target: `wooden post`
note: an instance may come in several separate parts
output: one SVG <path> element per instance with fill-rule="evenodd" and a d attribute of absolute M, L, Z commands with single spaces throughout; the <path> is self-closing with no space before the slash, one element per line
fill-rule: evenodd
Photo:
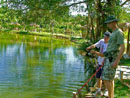
<path fill-rule="evenodd" d="M 120 71 L 120 79 L 122 82 L 123 78 L 123 71 Z"/>

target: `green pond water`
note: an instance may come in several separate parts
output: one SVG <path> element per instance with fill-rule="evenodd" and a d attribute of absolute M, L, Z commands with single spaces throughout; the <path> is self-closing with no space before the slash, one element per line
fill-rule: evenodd
<path fill-rule="evenodd" d="M 67 40 L 51 38 L 39 36 L 16 34 L 12 34 L 0 33 L 0 98 L 72 98 L 72 92 L 79 88 L 83 85 L 84 81 L 84 60 L 82 56 L 80 55 L 75 47 L 71 42 Z"/>

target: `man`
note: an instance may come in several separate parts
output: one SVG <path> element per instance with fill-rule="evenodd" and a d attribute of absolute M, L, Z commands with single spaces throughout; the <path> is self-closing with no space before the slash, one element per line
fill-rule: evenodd
<path fill-rule="evenodd" d="M 106 87 L 108 91 L 108 94 L 109 98 L 114 98 L 114 79 L 116 71 L 116 69 L 118 66 L 120 60 L 122 56 L 125 49 L 124 42 L 124 37 L 122 31 L 119 29 L 117 25 L 118 19 L 115 18 L 115 16 L 109 16 L 105 22 L 106 24 L 107 22 L 107 27 L 111 29 L 112 29 L 112 33 L 109 40 L 107 49 L 105 53 L 104 54 L 105 58 L 104 60 L 104 64 L 102 73 L 101 78 L 103 80 Z"/>
<path fill-rule="evenodd" d="M 98 65 L 96 69 L 99 69 L 100 65 L 101 67 L 104 60 L 104 57 L 102 57 L 104 52 L 105 52 L 107 48 L 108 42 L 110 36 L 110 32 L 105 32 L 104 35 L 104 39 L 99 40 L 98 42 L 92 45 L 85 49 L 89 50 L 96 47 L 99 48 L 100 48 L 100 52 L 95 51 L 91 50 L 90 52 L 94 54 L 98 55 Z M 101 81 L 102 68 L 97 72 L 96 76 L 97 80 L 97 88 L 98 88 L 96 93 L 95 96 L 98 94 L 102 95 L 101 94 L 101 93 L 102 79 Z"/>

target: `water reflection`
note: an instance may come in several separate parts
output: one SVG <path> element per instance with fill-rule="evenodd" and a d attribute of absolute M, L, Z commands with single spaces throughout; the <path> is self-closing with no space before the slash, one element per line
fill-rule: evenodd
<path fill-rule="evenodd" d="M 68 98 L 72 97 L 72 92 L 81 87 L 82 84 L 81 81 L 84 81 L 84 63 L 83 59 L 80 55 L 76 55 L 78 54 L 76 49 L 70 45 L 71 46 L 65 46 L 65 42 L 61 45 L 57 45 L 61 47 L 56 47 L 53 41 L 51 46 L 49 42 L 48 46 L 43 43 L 39 45 L 35 45 L 35 43 L 28 44 L 20 43 L 16 43 L 0 42 L 0 97 L 3 98 Z"/>

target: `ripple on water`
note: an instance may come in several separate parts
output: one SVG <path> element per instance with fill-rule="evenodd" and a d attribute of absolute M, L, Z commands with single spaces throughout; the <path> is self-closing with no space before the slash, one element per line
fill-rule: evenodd
<path fill-rule="evenodd" d="M 4 47 L 0 47 L 0 98 L 68 98 L 72 97 L 72 92 L 79 88 L 83 85 L 84 75 L 84 67 L 83 58 L 80 57 L 80 55 L 77 55 L 75 48 L 65 46 L 61 48 L 60 47 L 56 48 L 51 48 L 51 50 L 43 46 L 41 47 L 31 47 L 28 45 L 24 44 L 18 44 L 4 45 L 3 43 Z"/>

